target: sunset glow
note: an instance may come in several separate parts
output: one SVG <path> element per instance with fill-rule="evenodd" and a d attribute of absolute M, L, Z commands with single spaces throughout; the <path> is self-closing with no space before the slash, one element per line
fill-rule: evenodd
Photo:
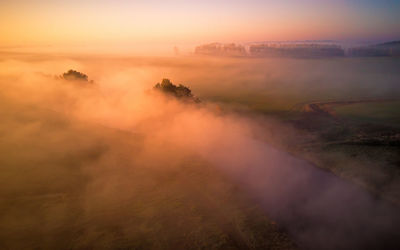
<path fill-rule="evenodd" d="M 311 0 L 301 1 L 262 1 L 258 0 L 242 1 L 181 1 L 177 0 L 157 1 L 152 0 L 148 1 L 93 1 L 3 0 L 0 4 L 0 46 L 85 46 L 89 45 L 104 46 L 154 45 L 155 46 L 176 44 L 181 45 L 205 42 L 245 42 L 279 40 L 313 40 L 322 39 L 359 41 L 364 40 L 378 41 L 399 38 L 400 34 L 400 23 L 397 16 L 400 11 L 400 1 L 316 1 Z"/>

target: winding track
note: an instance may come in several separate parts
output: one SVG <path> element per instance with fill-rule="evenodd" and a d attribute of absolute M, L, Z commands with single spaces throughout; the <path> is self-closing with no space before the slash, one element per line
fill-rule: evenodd
<path fill-rule="evenodd" d="M 363 100 L 352 100 L 336 101 L 314 102 L 303 104 L 302 110 L 306 111 L 307 112 L 313 112 L 317 114 L 324 115 L 329 115 L 335 118 L 336 119 L 338 118 L 334 110 L 334 107 L 339 106 L 349 105 L 363 103 L 380 103 L 396 101 L 399 99 L 365 99 Z"/>

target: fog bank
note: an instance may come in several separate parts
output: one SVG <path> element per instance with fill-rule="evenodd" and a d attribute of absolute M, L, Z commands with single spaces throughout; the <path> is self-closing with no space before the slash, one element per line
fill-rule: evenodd
<path fill-rule="evenodd" d="M 296 142 L 294 129 L 274 120 L 249 116 L 221 109 L 217 104 L 205 101 L 200 104 L 188 104 L 153 91 L 151 87 L 167 75 L 162 75 L 163 68 L 145 67 L 142 60 L 123 61 L 118 64 L 114 61 L 70 58 L 42 59 L 28 56 L 21 60 L 7 59 L 0 62 L 1 111 L 5 121 L 0 126 L 1 136 L 2 186 L 0 191 L 4 198 L 1 203 L 3 224 L 0 237 L 6 242 L 4 247 L 16 248 L 25 246 L 19 240 L 34 235 L 32 246 L 45 247 L 57 246 L 56 236 L 48 237 L 54 231 L 63 236 L 67 243 L 66 248 L 127 246 L 137 243 L 154 248 L 172 247 L 171 239 L 188 238 L 195 242 L 201 234 L 186 235 L 185 232 L 202 225 L 206 227 L 222 214 L 235 214 L 234 218 L 241 218 L 234 202 L 224 200 L 233 186 L 249 195 L 247 202 L 254 202 L 262 207 L 264 213 L 288 231 L 300 248 L 311 249 L 399 249 L 400 220 L 398 210 L 385 202 L 374 198 L 363 190 L 272 146 L 289 141 Z M 62 80 L 55 77 L 71 68 L 85 72 L 95 82 L 94 86 L 83 86 L 78 82 Z M 219 68 L 213 74 L 197 79 L 193 89 L 208 94 L 216 82 L 206 80 L 211 77 L 218 79 Z M 188 66 L 182 78 L 189 78 L 191 64 L 202 65 L 203 61 L 172 62 L 176 66 L 166 71 L 173 76 Z M 196 206 L 204 208 L 206 222 L 190 217 Z M 238 248 L 253 248 L 244 235 L 244 240 L 235 243 Z M 145 242 L 149 235 L 159 238 L 155 246 Z M 35 198 L 53 197 L 45 203 L 36 204 Z M 232 222 L 229 217 L 225 228 L 235 228 L 236 219 Z M 39 207 L 37 214 L 29 214 L 29 206 Z M 288 78 L 295 78 L 285 71 L 277 71 Z M 181 206 L 189 207 L 177 212 L 173 209 Z M 237 61 L 225 64 L 228 69 L 233 66 Z M 245 79 L 253 79 L 255 75 L 244 75 Z M 191 77 L 196 78 L 201 74 L 196 71 Z M 166 227 L 171 229 L 171 235 L 165 232 Z M 235 76 L 238 71 L 228 71 Z M 222 83 L 218 88 L 229 86 Z M 249 68 L 240 68 L 247 73 Z"/>

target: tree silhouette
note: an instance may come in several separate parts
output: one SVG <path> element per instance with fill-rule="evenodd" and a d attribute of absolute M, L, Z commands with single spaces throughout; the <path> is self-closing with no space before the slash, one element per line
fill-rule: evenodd
<path fill-rule="evenodd" d="M 165 79 L 162 79 L 161 83 L 157 83 L 154 87 L 154 89 L 166 94 L 171 95 L 177 98 L 189 100 L 196 102 L 200 102 L 200 100 L 194 96 L 189 88 L 181 84 L 177 86 L 172 83 L 169 79 L 163 78 Z"/>
<path fill-rule="evenodd" d="M 81 81 L 89 83 L 93 83 L 93 81 L 89 81 L 88 76 L 85 74 L 81 72 L 70 69 L 70 70 L 64 73 L 59 77 L 65 80 L 72 81 Z"/>

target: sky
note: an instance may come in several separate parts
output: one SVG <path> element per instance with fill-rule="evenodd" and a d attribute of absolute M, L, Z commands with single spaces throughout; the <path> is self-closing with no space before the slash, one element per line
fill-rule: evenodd
<path fill-rule="evenodd" d="M 175 44 L 198 44 L 210 42 L 249 42 L 256 41 L 309 40 L 383 41 L 400 39 L 400 0 L 396 1 L 382 0 L 378 1 L 364 0 L 303 0 L 293 1 L 283 0 L 279 1 L 255 0 L 204 0 L 200 1 L 188 0 L 139 0 L 135 1 L 119 0 L 110 1 L 100 0 L 77 1 L 43 0 L 0 0 L 0 46 L 115 46 Z"/>

